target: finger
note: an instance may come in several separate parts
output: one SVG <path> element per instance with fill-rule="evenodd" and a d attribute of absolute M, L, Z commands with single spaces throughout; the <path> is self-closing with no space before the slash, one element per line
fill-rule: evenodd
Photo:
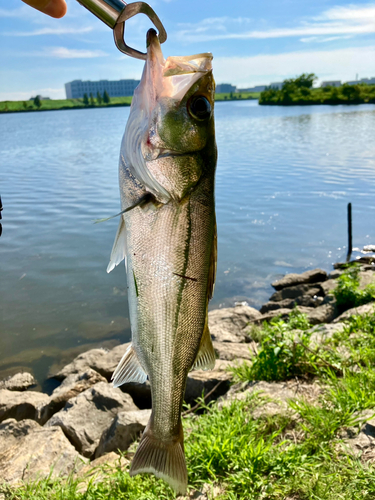
<path fill-rule="evenodd" d="M 52 17 L 56 18 L 60 18 L 64 16 L 67 10 L 67 6 L 65 0 L 22 0 L 27 4 L 44 13 Z"/>

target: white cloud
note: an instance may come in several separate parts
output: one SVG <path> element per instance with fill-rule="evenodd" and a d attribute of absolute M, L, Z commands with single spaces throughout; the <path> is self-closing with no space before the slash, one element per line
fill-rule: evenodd
<path fill-rule="evenodd" d="M 2 92 L 0 92 L 0 101 L 13 100 L 24 100 L 26 101 L 33 97 L 37 95 L 41 95 L 44 97 L 49 97 L 53 99 L 65 99 L 65 92 L 64 88 L 42 88 L 38 89 L 33 89 L 29 91 Z"/>
<path fill-rule="evenodd" d="M 72 49 L 64 47 L 50 47 L 43 52 L 37 55 L 47 56 L 46 55 L 62 59 L 72 59 L 83 58 L 85 59 L 90 58 L 94 58 L 107 56 L 107 53 L 101 50 Z"/>
<path fill-rule="evenodd" d="M 358 35 L 371 33 L 375 33 L 375 4 L 369 4 L 365 6 L 357 5 L 351 5 L 347 7 L 335 7 L 324 12 L 319 16 L 300 22 L 299 26 L 256 30 L 241 30 L 241 25 L 245 25 L 251 23 L 251 19 L 245 18 L 232 19 L 227 17 L 217 18 L 208 18 L 196 24 L 184 25 L 186 28 L 173 35 L 181 41 L 189 42 L 240 39 L 263 39 L 293 37 L 311 37 L 347 35 Z M 233 28 L 235 23 L 236 29 Z"/>
<path fill-rule="evenodd" d="M 82 34 L 90 32 L 93 30 L 93 27 L 90 26 L 86 27 L 75 28 L 63 27 L 52 27 L 54 28 L 47 27 L 32 31 L 26 32 L 12 32 L 2 33 L 5 35 L 10 36 L 25 37 L 29 36 L 52 35 L 75 34 Z"/>
<path fill-rule="evenodd" d="M 322 80 L 339 79 L 343 81 L 354 80 L 356 73 L 363 77 L 375 75 L 375 45 L 373 46 L 342 49 L 327 51 L 302 51 L 285 53 L 274 55 L 260 55 L 248 57 L 220 57 L 214 58 L 214 73 L 216 82 L 221 83 L 228 80 L 228 75 L 231 75 L 231 82 L 239 87 L 247 87 L 258 84 L 268 84 L 274 81 L 281 81 L 287 78 L 294 77 L 304 72 L 308 73 L 313 72 Z"/>

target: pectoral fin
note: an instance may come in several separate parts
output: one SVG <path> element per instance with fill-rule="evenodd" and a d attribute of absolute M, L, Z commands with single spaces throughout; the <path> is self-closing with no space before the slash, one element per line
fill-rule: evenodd
<path fill-rule="evenodd" d="M 211 337 L 208 326 L 208 316 L 206 316 L 206 321 L 198 353 L 195 361 L 192 367 L 192 370 L 199 370 L 197 369 L 208 370 L 213 369 L 215 365 L 216 356 L 212 342 Z"/>
<path fill-rule="evenodd" d="M 107 273 L 111 272 L 125 257 L 125 265 L 126 263 L 126 228 L 124 219 L 121 214 L 121 217 L 116 235 L 111 254 L 109 263 L 107 269 Z"/>
<path fill-rule="evenodd" d="M 126 351 L 124 355 L 120 361 L 115 371 L 112 376 L 113 383 L 114 387 L 118 387 L 123 384 L 132 382 L 135 383 L 143 383 L 147 380 L 147 375 L 144 371 L 139 362 L 136 354 L 131 344 Z"/>

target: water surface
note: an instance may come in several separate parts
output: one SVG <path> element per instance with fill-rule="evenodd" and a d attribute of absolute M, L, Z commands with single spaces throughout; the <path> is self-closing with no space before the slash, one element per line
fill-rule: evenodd
<path fill-rule="evenodd" d="M 0 243 L 0 377 L 21 368 L 32 370 L 41 382 L 59 364 L 69 361 L 79 352 L 94 346 L 111 346 L 130 337 L 124 266 L 120 265 L 109 275 L 105 272 L 118 223 L 117 219 L 94 225 L 91 220 L 119 212 L 117 169 L 120 143 L 129 109 L 125 107 L 0 115 L 0 190 L 3 202 L 3 232 Z M 353 203 L 354 246 L 375 243 L 374 225 L 375 215 L 375 105 L 347 106 L 275 107 L 258 106 L 256 101 L 216 103 L 216 125 L 219 154 L 216 189 L 219 254 L 217 282 L 211 308 L 228 305 L 243 300 L 257 308 L 273 293 L 269 282 L 287 272 L 299 272 L 317 266 L 330 271 L 333 262 L 344 259 L 346 252 L 346 204 Z"/>

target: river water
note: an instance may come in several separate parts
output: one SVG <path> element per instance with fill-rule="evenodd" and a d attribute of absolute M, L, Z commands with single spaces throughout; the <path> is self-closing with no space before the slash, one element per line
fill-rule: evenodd
<path fill-rule="evenodd" d="M 120 265 L 110 275 L 105 272 L 119 219 L 93 225 L 92 220 L 119 212 L 117 168 L 120 143 L 129 109 L 125 107 L 0 115 L 0 192 L 3 203 L 3 234 L 0 240 L 0 378 L 21 369 L 31 370 L 42 384 L 50 373 L 82 351 L 97 346 L 110 347 L 130 338 L 124 266 Z M 217 282 L 211 308 L 227 306 L 243 300 L 257 308 L 273 293 L 269 282 L 288 272 L 300 272 L 317 266 L 331 271 L 332 263 L 344 259 L 346 252 L 346 208 L 348 201 L 353 203 L 354 247 L 375 242 L 375 105 L 348 106 L 274 107 L 259 106 L 256 101 L 216 103 L 215 112 L 219 156 L 216 187 L 217 217 L 219 241 Z"/>

